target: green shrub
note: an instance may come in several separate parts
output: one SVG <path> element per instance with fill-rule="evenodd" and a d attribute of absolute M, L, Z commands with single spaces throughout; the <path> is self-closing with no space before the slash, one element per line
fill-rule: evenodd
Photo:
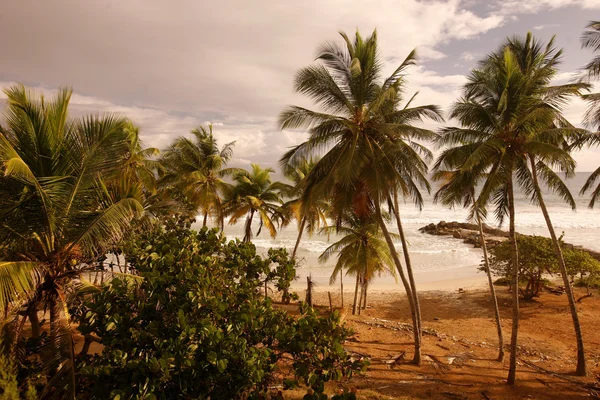
<path fill-rule="evenodd" d="M 539 236 L 517 235 L 517 243 L 519 254 L 519 290 L 525 299 L 531 299 L 539 295 L 541 288 L 550 282 L 543 275 L 555 275 L 560 274 L 559 264 L 554 251 L 551 239 Z M 568 273 L 572 278 L 577 275 L 593 280 L 600 274 L 600 262 L 596 260 L 587 252 L 580 249 L 563 247 L 562 251 Z M 495 283 L 511 285 L 512 267 L 511 246 L 510 242 L 506 240 L 490 250 L 490 268 L 493 275 L 501 277 Z M 479 269 L 484 271 L 484 266 Z"/>
<path fill-rule="evenodd" d="M 314 310 L 303 306 L 299 318 L 293 318 L 285 312 L 273 308 L 270 299 L 263 296 L 261 289 L 266 280 L 274 281 L 279 290 L 286 288 L 293 277 L 294 263 L 284 250 L 272 250 L 265 259 L 257 255 L 253 244 L 227 240 L 215 230 L 193 231 L 172 221 L 164 228 L 156 228 L 131 241 L 126 251 L 130 265 L 135 268 L 143 279 L 126 277 L 114 279 L 73 312 L 82 334 L 97 337 L 103 347 L 102 354 L 83 356 L 79 363 L 78 389 L 82 398 L 151 398 L 162 399 L 217 398 L 230 399 L 263 396 L 275 378 L 275 374 L 290 356 L 295 382 L 307 384 L 316 392 L 322 393 L 324 382 L 346 376 L 364 368 L 364 363 L 350 360 L 342 345 L 350 332 L 340 324 L 339 314 L 335 313 L 327 317 L 318 316 Z"/>

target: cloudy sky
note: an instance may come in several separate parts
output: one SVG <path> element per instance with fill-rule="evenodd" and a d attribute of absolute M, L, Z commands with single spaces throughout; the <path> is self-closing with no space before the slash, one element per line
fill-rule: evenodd
<path fill-rule="evenodd" d="M 390 71 L 415 47 L 420 57 L 420 65 L 409 70 L 410 89 L 419 93 L 417 104 L 440 104 L 446 111 L 456 98 L 464 77 L 480 58 L 497 47 L 504 37 L 531 31 L 544 42 L 556 33 L 558 46 L 565 49 L 560 79 L 567 82 L 591 57 L 591 52 L 581 49 L 579 37 L 590 19 L 600 19 L 600 0 L 454 0 L 450 1 L 380 0 L 310 0 L 302 1 L 262 0 L 258 1 L 238 0 L 93 0 L 14 1 L 0 0 L 0 87 L 18 82 L 50 92 L 61 86 L 70 85 L 76 93 L 71 102 L 73 113 L 115 111 L 125 114 L 141 126 L 145 144 L 162 148 L 173 138 L 186 134 L 197 125 L 212 122 L 221 143 L 237 140 L 235 165 L 246 166 L 251 162 L 274 166 L 285 149 L 303 140 L 303 132 L 278 132 L 275 122 L 278 114 L 287 104 L 311 105 L 292 91 L 294 72 L 313 61 L 319 44 L 327 40 L 338 40 L 338 30 L 352 33 L 358 28 L 365 36 L 376 28 L 379 36 L 381 55 Z M 600 150 L 593 149 L 576 154 L 581 172 L 597 168 Z M 580 102 L 573 102 L 566 113 L 573 123 L 579 123 L 585 106 Z M 0 93 L 0 108 L 4 98 Z"/>

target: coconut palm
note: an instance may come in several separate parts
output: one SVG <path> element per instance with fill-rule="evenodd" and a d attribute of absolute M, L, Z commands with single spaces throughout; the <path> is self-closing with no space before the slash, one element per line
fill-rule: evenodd
<path fill-rule="evenodd" d="M 589 104 L 589 106 L 584 117 L 585 123 L 596 131 L 600 126 L 600 93 L 593 93 L 582 96 Z M 596 53 L 600 52 L 600 22 L 596 21 L 592 21 L 587 26 L 582 36 L 582 47 L 590 49 Z M 589 205 L 590 209 L 594 207 L 596 202 L 600 196 L 600 185 L 595 185 L 600 175 L 600 167 L 589 176 L 582 188 L 580 194 L 584 194 L 593 188 Z M 589 77 L 595 79 L 600 78 L 600 54 L 596 54 L 595 56 L 585 67 Z M 599 140 L 597 136 L 587 143 L 598 144 Z"/>
<path fill-rule="evenodd" d="M 291 257 L 295 258 L 302 236 L 305 231 L 311 236 L 318 228 L 327 224 L 326 215 L 328 206 L 327 202 L 322 199 L 313 199 L 309 202 L 303 202 L 303 193 L 306 179 L 312 169 L 315 165 L 317 160 L 310 159 L 299 162 L 295 167 L 287 166 L 284 172 L 284 176 L 292 182 L 292 191 L 286 195 L 293 198 L 287 202 L 282 206 L 286 209 L 290 211 L 298 223 L 298 235 Z"/>
<path fill-rule="evenodd" d="M 201 126 L 191 131 L 193 139 L 182 137 L 175 140 L 165 152 L 161 160 L 168 171 L 162 178 L 163 185 L 172 185 L 179 189 L 190 203 L 203 215 L 203 226 L 207 225 L 208 217 L 212 216 L 222 229 L 224 223 L 223 204 L 224 193 L 229 189 L 229 184 L 223 179 L 239 170 L 235 168 L 224 168 L 232 156 L 235 142 L 228 143 L 219 149 L 217 141 L 213 134 L 212 125 L 208 125 L 208 128 Z"/>
<path fill-rule="evenodd" d="M 332 226 L 324 227 L 321 231 L 322 235 L 336 233 L 344 236 L 341 239 L 329 246 L 319 257 L 319 262 L 325 262 L 335 254 L 338 258 L 330 279 L 330 284 L 334 284 L 339 274 L 340 278 L 345 270 L 345 275 L 356 275 L 356 281 L 353 308 L 353 314 L 360 313 L 361 304 L 366 304 L 366 293 L 368 282 L 377 274 L 390 273 L 397 279 L 394 262 L 387 244 L 383 238 L 377 222 L 372 220 L 368 221 L 363 220 L 352 215 L 345 218 L 343 226 Z M 361 300 L 358 299 L 359 286 L 361 290 Z"/>
<path fill-rule="evenodd" d="M 514 191 L 517 185 L 541 207 L 558 255 L 560 250 L 542 195 L 538 181 L 542 179 L 549 189 L 554 191 L 574 208 L 575 203 L 566 186 L 552 168 L 558 168 L 569 174 L 574 170 L 575 162 L 562 147 L 566 137 L 582 133 L 565 120 L 560 111 L 568 97 L 579 93 L 583 86 L 576 84 L 550 87 L 550 82 L 557 72 L 556 67 L 560 60 L 561 52 L 555 49 L 552 40 L 544 47 L 529 34 L 524 40 L 519 38 L 507 39 L 498 51 L 493 53 L 480 63 L 479 67 L 472 71 L 463 90 L 463 97 L 453 107 L 451 114 L 462 126 L 443 129 L 441 144 L 456 146 L 458 153 L 469 154 L 461 167 L 461 171 L 486 171 L 486 177 L 474 208 L 475 212 L 482 210 L 491 199 L 495 206 L 495 215 L 501 224 L 507 215 L 509 219 L 509 236 L 512 246 L 512 265 L 518 265 L 518 251 L 516 241 Z M 514 267 L 512 272 L 513 296 L 513 319 L 511 337 L 511 353 L 508 383 L 514 384 L 516 376 L 516 357 L 519 315 L 518 296 L 518 270 Z M 585 374 L 585 362 L 580 330 L 568 279 L 566 285 L 578 343 L 578 373 Z"/>
<path fill-rule="evenodd" d="M 416 55 L 413 51 L 387 79 L 383 79 L 377 48 L 377 32 L 365 39 L 357 32 L 353 41 L 345 33 L 340 33 L 344 41 L 343 47 L 336 43 L 326 43 L 319 48 L 318 64 L 301 69 L 296 75 L 295 90 L 312 98 L 321 107 L 319 112 L 296 106 L 290 106 L 280 114 L 280 128 L 285 129 L 309 129 L 309 139 L 287 152 L 281 159 L 283 165 L 296 165 L 300 160 L 324 153 L 306 179 L 305 197 L 318 197 L 331 200 L 333 217 L 339 227 L 344 214 L 351 209 L 358 217 L 367 218 L 371 213 L 376 216 L 407 294 L 411 310 L 415 339 L 414 363 L 420 363 L 420 320 L 415 308 L 415 294 L 406 276 L 381 212 L 381 202 L 387 202 L 393 188 L 399 188 L 401 193 L 410 195 L 417 203 L 423 199 L 412 189 L 428 185 L 420 169 L 424 166 L 414 140 L 430 139 L 432 132 L 414 127 L 411 122 L 425 118 L 440 118 L 435 106 L 412 107 L 397 111 L 395 106 L 403 85 L 405 68 L 414 65 Z M 402 112 L 405 118 L 397 117 Z M 406 162 L 410 159 L 417 162 Z"/>
<path fill-rule="evenodd" d="M 475 174 L 471 171 L 464 172 L 459 169 L 464 163 L 464 160 L 468 154 L 463 154 L 463 159 L 459 160 L 451 160 L 457 155 L 452 153 L 454 149 L 449 149 L 441 154 L 436 163 L 433 179 L 442 183 L 434 197 L 434 202 L 440 202 L 445 205 L 450 207 L 459 206 L 472 209 L 471 213 L 478 226 L 479 231 L 480 243 L 483 253 L 484 267 L 487 275 L 490 292 L 494 307 L 494 313 L 498 338 L 498 361 L 503 361 L 504 357 L 504 344 L 502 328 L 497 297 L 492 278 L 486 241 L 485 239 L 482 220 L 485 216 L 485 208 L 481 207 L 478 211 L 472 208 L 476 206 L 476 197 L 475 188 L 484 177 L 480 174 Z M 444 166 L 450 168 L 449 170 L 443 170 Z M 446 158 L 451 159 L 446 162 Z"/>
<path fill-rule="evenodd" d="M 46 394 L 51 390 L 53 395 L 62 398 L 74 398 L 73 352 L 70 328 L 65 303 L 65 293 L 78 279 L 110 245 L 123 236 L 133 219 L 143 213 L 143 195 L 142 184 L 122 174 L 124 161 L 129 151 L 127 120 L 113 115 L 85 117 L 79 120 L 69 120 L 68 107 L 72 90 L 62 89 L 50 100 L 40 97 L 19 85 L 4 90 L 9 101 L 5 114 L 6 127 L 0 133 L 0 171 L 3 176 L 0 191 L 7 195 L 0 205 L 0 235 L 9 246 L 5 246 L 0 263 L 0 309 L 10 311 L 24 306 L 31 323 L 33 336 L 40 333 L 37 311 L 41 304 L 50 311 L 50 348 L 58 350 L 49 354 L 48 367 L 57 374 L 48 382 Z"/>
<path fill-rule="evenodd" d="M 275 237 L 277 232 L 277 219 L 282 213 L 281 208 L 282 200 L 281 191 L 289 190 L 289 186 L 283 184 L 279 182 L 272 182 L 270 174 L 275 172 L 272 168 L 262 168 L 256 164 L 251 164 L 252 171 L 238 171 L 234 173 L 233 178 L 235 183 L 227 192 L 224 210 L 226 215 L 230 216 L 229 224 L 236 224 L 242 217 L 246 216 L 244 232 L 243 242 L 250 242 L 253 236 L 252 225 L 254 215 L 258 213 L 260 220 L 259 227 L 257 235 L 259 235 L 263 227 L 266 227 L 272 237 Z"/>

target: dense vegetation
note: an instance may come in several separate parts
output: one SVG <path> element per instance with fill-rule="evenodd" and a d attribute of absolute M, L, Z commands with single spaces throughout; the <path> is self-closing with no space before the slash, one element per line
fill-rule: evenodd
<path fill-rule="evenodd" d="M 457 124 L 435 132 L 418 126 L 427 119 L 443 124 L 442 111 L 435 105 L 414 106 L 415 96 L 405 99 L 406 69 L 417 62 L 414 50 L 389 76 L 383 76 L 376 31 L 366 39 L 357 32 L 353 39 L 342 33 L 343 44 L 329 42 L 320 47 L 316 63 L 298 71 L 294 90 L 311 98 L 320 111 L 290 105 L 280 114 L 280 129 L 307 129 L 309 138 L 280 157 L 287 183 L 273 181 L 274 169 L 253 164 L 250 171 L 226 166 L 233 156 L 234 142 L 219 147 L 211 126 L 194 128 L 191 137 L 179 137 L 163 152 L 142 145 L 139 130 L 129 119 L 114 115 L 68 118 L 70 90 L 63 89 L 47 100 L 19 85 L 5 90 L 8 100 L 0 135 L 0 309 L 3 315 L 0 378 L 6 394 L 15 398 L 176 398 L 251 398 L 278 397 L 268 389 L 282 372 L 287 387 L 305 384 L 311 391 L 307 398 L 323 398 L 324 383 L 362 370 L 364 362 L 350 359 L 342 346 L 349 333 L 335 312 L 323 317 L 302 303 L 297 317 L 273 307 L 267 288 L 274 288 L 287 303 L 296 296 L 289 289 L 295 274 L 297 248 L 304 232 L 340 233 L 343 237 L 327 249 L 320 258 L 338 257 L 332 281 L 347 273 L 356 277 L 353 309 L 359 312 L 366 302 L 369 281 L 380 272 L 397 273 L 408 296 L 414 337 L 413 363 L 421 363 L 421 311 L 410 255 L 402 224 L 401 199 L 423 207 L 422 190 L 430 191 L 429 168 L 434 156 L 427 144 L 438 146 L 442 152 L 433 165 L 434 179 L 441 183 L 435 199 L 446 205 L 468 208 L 481 233 L 484 261 L 496 310 L 500 361 L 503 356 L 503 338 L 491 273 L 510 278 L 514 296 L 508 383 L 515 384 L 519 320 L 519 292 L 529 299 L 538 293 L 544 274 L 560 275 L 567 295 L 577 344 L 577 374 L 586 375 L 584 343 L 570 282 L 576 274 L 589 280 L 598 275 L 598 263 L 582 251 L 565 248 L 556 234 L 541 189 L 547 187 L 574 208 L 576 203 L 557 170 L 570 177 L 576 169 L 571 151 L 598 143 L 598 135 L 564 118 L 563 109 L 571 98 L 582 97 L 591 104 L 585 121 L 591 130 L 598 128 L 600 95 L 588 93 L 600 70 L 597 57 L 587 67 L 587 77 L 562 85 L 554 85 L 562 53 L 552 41 L 543 44 L 530 35 L 506 39 L 500 48 L 486 56 L 470 74 L 448 116 Z M 516 235 L 515 190 L 522 190 L 540 209 L 547 223 L 550 239 Z M 298 225 L 298 240 L 290 257 L 284 249 L 272 249 L 262 258 L 250 241 L 264 229 L 273 237 L 294 219 Z M 491 209 L 499 224 L 508 218 L 510 239 L 487 253 L 481 225 Z M 221 233 L 226 220 L 233 224 L 244 219 L 244 240 L 228 242 Z M 583 36 L 584 46 L 600 50 L 600 23 L 593 22 Z M 591 175 L 581 192 L 592 191 L 591 207 L 600 194 L 600 168 Z M 188 222 L 200 214 L 203 230 L 192 231 Z M 83 348 L 75 355 L 75 335 L 84 336 Z M 400 241 L 402 258 L 394 243 Z M 517 290 L 525 277 L 525 289 Z"/>

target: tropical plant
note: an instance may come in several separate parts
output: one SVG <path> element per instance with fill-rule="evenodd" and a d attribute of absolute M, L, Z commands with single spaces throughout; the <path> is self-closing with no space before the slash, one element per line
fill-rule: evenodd
<path fill-rule="evenodd" d="M 590 104 L 584 116 L 585 123 L 594 130 L 598 130 L 600 126 L 600 93 L 592 93 L 581 96 Z M 582 47 L 588 48 L 597 53 L 600 51 L 600 22 L 596 21 L 592 21 L 587 26 L 582 36 Z M 589 207 L 593 208 L 600 195 L 600 184 L 595 186 L 596 182 L 600 176 L 600 166 L 589 176 L 579 194 L 584 194 L 592 189 Z M 597 54 L 585 67 L 589 77 L 597 79 L 600 75 L 600 54 Z M 595 144 L 599 143 L 598 134 L 588 143 Z"/>
<path fill-rule="evenodd" d="M 89 116 L 74 120 L 68 119 L 68 107 L 71 94 L 71 89 L 61 89 L 50 101 L 42 95 L 38 98 L 21 84 L 5 90 L 8 100 L 5 116 L 6 126 L 0 133 L 0 191 L 2 195 L 0 214 L 0 236 L 5 244 L 0 255 L 0 308 L 16 319 L 22 318 L 14 311 L 23 306 L 27 311 L 20 325 L 29 317 L 32 327 L 32 337 L 40 337 L 38 310 L 42 307 L 50 311 L 50 334 L 44 337 L 46 350 L 39 352 L 45 372 L 50 372 L 51 378 L 41 396 L 74 397 L 73 357 L 69 315 L 65 310 L 67 292 L 85 284 L 81 274 L 92 268 L 95 261 L 107 248 L 124 235 L 133 219 L 142 215 L 144 198 L 141 182 L 123 174 L 123 163 L 129 151 L 128 120 L 113 115 Z M 22 331 L 16 331 L 14 340 L 20 343 Z"/>
<path fill-rule="evenodd" d="M 262 168 L 256 164 L 251 164 L 252 171 L 238 171 L 233 174 L 234 185 L 227 192 L 225 206 L 225 214 L 230 216 L 229 224 L 236 224 L 242 217 L 246 216 L 243 241 L 249 243 L 253 235 L 252 230 L 252 224 L 255 213 L 259 215 L 260 221 L 257 236 L 261 233 L 262 227 L 266 227 L 272 237 L 276 237 L 278 220 L 284 214 L 281 208 L 282 200 L 282 194 L 290 190 L 290 186 L 279 182 L 272 182 L 270 174 L 275 172 L 272 168 Z"/>
<path fill-rule="evenodd" d="M 518 249 L 516 240 L 514 190 L 517 185 L 542 209 L 561 267 L 569 301 L 578 344 L 578 357 L 577 374 L 585 374 L 586 369 L 581 332 L 573 297 L 560 247 L 543 200 L 539 183 L 540 179 L 570 205 L 574 208 L 575 203 L 569 191 L 553 168 L 558 168 L 569 174 L 573 173 L 575 162 L 565 149 L 567 139 L 583 134 L 582 130 L 574 128 L 562 115 L 562 108 L 569 96 L 578 95 L 586 85 L 579 83 L 551 86 L 550 82 L 556 74 L 562 51 L 554 49 L 554 40 L 543 46 L 529 34 L 524 40 L 517 37 L 507 39 L 500 49 L 481 61 L 478 67 L 472 71 L 463 89 L 463 97 L 453 106 L 451 117 L 458 120 L 462 126 L 445 128 L 442 132 L 441 144 L 456 147 L 456 154 L 469 154 L 460 168 L 464 171 L 486 171 L 486 177 L 473 210 L 482 210 L 491 199 L 495 206 L 495 215 L 501 224 L 507 215 L 509 219 L 509 235 L 512 248 L 512 265 L 518 265 Z M 513 319 L 511 337 L 511 354 L 508 383 L 514 384 L 516 376 L 516 360 L 519 313 L 518 293 L 515 289 L 513 293 Z M 518 287 L 518 268 L 513 268 L 513 287 Z"/>
<path fill-rule="evenodd" d="M 498 361 L 503 361 L 504 357 L 504 342 L 497 296 L 496 294 L 489 262 L 488 251 L 484 233 L 482 220 L 484 216 L 485 209 L 473 210 L 476 205 L 476 194 L 475 189 L 484 176 L 480 175 L 476 175 L 471 172 L 464 172 L 459 169 L 462 165 L 467 154 L 463 154 L 463 159 L 453 159 L 454 148 L 441 153 L 435 165 L 435 172 L 433 179 L 440 182 L 441 184 L 434 197 L 434 202 L 440 202 L 445 205 L 450 207 L 459 206 L 466 208 L 471 208 L 471 213 L 477 224 L 479 231 L 480 244 L 483 251 L 483 268 L 487 275 L 490 293 L 494 307 L 494 313 L 498 338 Z M 443 170 L 444 166 L 451 169 Z"/>
<path fill-rule="evenodd" d="M 303 195 L 306 179 L 318 160 L 309 159 L 300 161 L 293 167 L 289 165 L 285 166 L 284 176 L 292 182 L 292 189 L 286 196 L 294 198 L 284 203 L 283 208 L 289 210 L 298 223 L 298 236 L 292 254 L 292 258 L 295 258 L 302 236 L 305 230 L 311 237 L 318 228 L 327 224 L 326 215 L 327 215 L 328 203 L 322 199 L 311 199 L 307 202 Z"/>
<path fill-rule="evenodd" d="M 201 212 L 203 216 L 203 226 L 207 226 L 208 216 L 213 217 L 222 230 L 224 223 L 224 212 L 223 197 L 228 190 L 230 185 L 224 178 L 238 172 L 238 168 L 224 168 L 232 156 L 235 142 L 228 143 L 219 149 L 217 141 L 213 134 L 213 126 L 208 124 L 208 128 L 200 126 L 191 131 L 193 138 L 180 137 L 174 141 L 164 153 L 161 160 L 167 170 L 161 178 L 162 186 L 173 186 L 183 194 L 188 202 L 194 207 L 196 212 Z"/>
<path fill-rule="evenodd" d="M 556 256 L 551 238 L 523 235 L 518 235 L 517 239 L 519 248 L 522 255 L 519 259 L 518 271 L 522 278 L 518 289 L 524 299 L 529 300 L 537 296 L 542 288 L 545 275 L 552 276 L 560 273 L 560 264 Z M 576 275 L 594 277 L 600 272 L 600 262 L 596 260 L 586 251 L 565 246 L 561 239 L 560 243 L 564 258 L 569 266 L 568 275 L 572 280 Z M 490 251 L 492 255 L 490 265 L 492 271 L 496 276 L 509 277 L 512 269 L 509 244 L 505 242 L 496 246 Z M 525 283 L 525 288 L 522 288 L 522 283 Z"/>
<path fill-rule="evenodd" d="M 377 222 L 362 219 L 350 214 L 344 221 L 342 226 L 332 226 L 324 227 L 320 232 L 328 235 L 335 233 L 344 236 L 326 249 L 319 257 L 319 262 L 326 262 L 334 255 L 338 258 L 330 278 L 330 283 L 334 284 L 339 274 L 341 280 L 342 275 L 356 275 L 356 280 L 353 307 L 353 314 L 360 313 L 361 305 L 366 304 L 366 300 L 368 284 L 376 274 L 389 273 L 397 279 L 395 267 L 389 248 L 382 235 Z M 360 300 L 358 297 L 360 287 Z"/>
<path fill-rule="evenodd" d="M 291 277 L 280 267 L 293 262 L 284 250 L 274 251 L 264 258 L 256 254 L 255 245 L 238 241 L 229 241 L 215 229 L 204 228 L 198 232 L 189 229 L 190 223 L 173 217 L 131 239 L 127 245 L 128 260 L 140 273 L 140 279 L 115 278 L 101 291 L 87 297 L 82 305 L 72 311 L 85 338 L 92 337 L 104 347 L 99 354 L 81 354 L 78 358 L 80 391 L 94 398 L 218 399 L 265 398 L 276 379 L 280 368 L 289 369 L 295 376 L 285 384 L 304 383 L 322 396 L 325 382 L 351 375 L 365 367 L 363 362 L 350 360 L 342 344 L 350 333 L 340 322 L 338 313 L 323 318 L 310 308 L 302 307 L 297 318 L 272 306 L 271 300 L 260 295 L 263 277 L 275 273 L 278 279 L 290 283 Z"/>
<path fill-rule="evenodd" d="M 381 203 L 386 202 L 396 190 L 411 197 L 419 205 L 422 201 L 418 186 L 429 188 L 426 177 L 427 166 L 421 158 L 422 147 L 415 140 L 430 139 L 433 133 L 416 127 L 412 124 L 424 118 L 440 119 L 436 106 L 406 107 L 398 110 L 406 68 L 415 64 L 415 52 L 411 52 L 404 62 L 386 79 L 382 79 L 382 64 L 379 58 L 376 31 L 365 40 L 357 31 L 354 42 L 343 32 L 344 45 L 328 42 L 320 47 L 317 58 L 318 64 L 301 69 L 296 75 L 295 90 L 312 98 L 322 110 L 318 112 L 296 106 L 290 106 L 280 114 L 280 129 L 309 129 L 309 139 L 287 152 L 281 159 L 281 164 L 294 166 L 302 160 L 324 153 L 307 177 L 303 197 L 308 198 L 322 198 L 331 201 L 332 216 L 339 227 L 344 214 L 351 210 L 358 218 L 365 218 L 372 214 L 376 217 L 406 291 L 410 305 L 415 337 L 414 363 L 420 363 L 420 320 L 415 287 L 407 280 L 381 211 Z"/>

